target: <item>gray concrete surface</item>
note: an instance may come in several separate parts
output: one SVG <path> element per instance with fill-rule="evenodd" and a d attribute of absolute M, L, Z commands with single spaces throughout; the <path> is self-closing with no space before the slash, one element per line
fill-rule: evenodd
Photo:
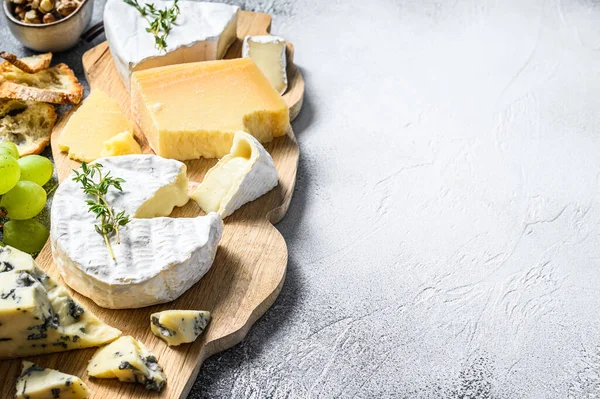
<path fill-rule="evenodd" d="M 592 0 L 454 0 L 295 1 L 247 0 L 244 7 L 274 13 L 274 31 L 292 41 L 307 84 L 305 108 L 294 126 L 302 150 L 296 192 L 287 217 L 278 225 L 290 248 L 289 272 L 281 296 L 240 345 L 209 359 L 203 366 L 190 398 L 600 398 L 600 200 L 600 3 Z M 57 59 L 67 61 L 81 75 L 80 56 L 90 45 L 82 45 Z M 1 48 L 23 53 L 2 24 L 0 31 Z M 103 3 L 97 0 L 95 20 L 99 18 Z"/>

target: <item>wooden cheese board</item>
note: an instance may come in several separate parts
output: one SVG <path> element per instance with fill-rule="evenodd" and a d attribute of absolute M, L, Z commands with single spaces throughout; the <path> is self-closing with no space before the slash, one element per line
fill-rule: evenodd
<path fill-rule="evenodd" d="M 70 290 L 73 296 L 105 322 L 140 340 L 156 355 L 168 378 L 168 383 L 162 393 L 148 391 L 140 384 L 122 383 L 116 380 L 90 379 L 86 372 L 87 363 L 94 352 L 95 348 L 27 358 L 40 365 L 78 376 L 94 391 L 92 398 L 185 398 L 189 392 L 204 360 L 209 356 L 238 344 L 246 335 L 251 327 L 275 301 L 283 285 L 287 264 L 287 248 L 284 239 L 274 226 L 286 213 L 294 190 L 299 150 L 291 127 L 287 135 L 276 139 L 265 146 L 274 159 L 279 174 L 279 185 L 269 193 L 244 206 L 225 220 L 224 234 L 213 266 L 203 278 L 181 297 L 170 303 L 145 308 L 128 310 L 113 310 L 101 308 L 88 299 Z M 212 320 L 205 332 L 196 342 L 172 348 L 151 333 L 149 319 L 151 313 L 167 309 L 188 309 L 209 310 L 212 314 Z M 83 65 L 90 87 L 102 89 L 118 102 L 125 116 L 130 116 L 130 98 L 117 73 L 107 43 L 105 42 L 84 53 Z M 239 16 L 236 41 L 228 51 L 226 58 L 240 57 L 242 39 L 247 35 L 268 34 L 272 18 L 267 14 L 242 11 Z M 293 62 L 293 46 L 288 42 L 287 55 L 289 88 L 283 97 L 290 108 L 290 118 L 295 118 L 301 109 L 305 82 Z M 21 370 L 21 359 L 0 362 L 0 398 L 14 397 L 15 382 Z M 68 118 L 67 113 L 53 130 L 52 150 L 60 182 L 80 163 L 72 161 L 56 147 L 56 140 Z M 200 183 L 205 173 L 217 160 L 202 160 L 186 161 L 190 182 Z M 53 263 L 50 245 L 47 244 L 36 260 L 45 271 L 61 282 L 58 270 Z M 173 217 L 188 217 L 202 214 L 202 210 L 191 200 L 187 205 L 174 211 Z M 136 126 L 136 136 L 145 153 L 152 153 L 143 135 Z"/>

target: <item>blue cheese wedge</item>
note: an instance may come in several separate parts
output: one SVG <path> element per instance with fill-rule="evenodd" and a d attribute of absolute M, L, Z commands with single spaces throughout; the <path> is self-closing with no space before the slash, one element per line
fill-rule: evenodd
<path fill-rule="evenodd" d="M 38 267 L 31 256 L 12 247 L 0 247 L 0 359 L 31 356 L 101 345 L 114 340 L 121 335 L 120 331 L 103 323 L 90 311 L 84 308 L 71 297 L 66 289 L 58 284 Z"/>
<path fill-rule="evenodd" d="M 158 337 L 164 340 L 170 346 L 177 346 L 186 343 L 190 343 L 196 340 L 202 333 L 206 327 L 210 319 L 210 313 L 206 311 L 184 310 L 168 310 L 151 314 L 151 331 Z"/>
<path fill-rule="evenodd" d="M 50 369 L 41 367 L 33 363 L 26 361 L 22 361 L 23 371 L 16 383 L 16 399 L 86 399 L 91 395 L 91 391 L 78 377 Z"/>
<path fill-rule="evenodd" d="M 245 204 L 259 198 L 278 185 L 278 175 L 272 158 L 258 140 L 248 133 L 240 131 L 235 133 L 232 147 L 229 154 L 219 160 L 217 164 L 209 170 L 195 192 L 191 196 L 205 212 L 218 212 L 224 219 Z"/>
<path fill-rule="evenodd" d="M 136 308 L 172 301 L 185 292 L 207 272 L 213 263 L 222 234 L 222 221 L 217 213 L 191 218 L 166 218 L 176 206 L 184 206 L 189 200 L 186 164 L 154 155 L 128 155 L 97 159 L 104 172 L 124 179 L 122 191 L 110 190 L 107 196 L 108 203 L 118 212 L 123 211 L 132 218 L 129 223 L 119 229 L 120 244 L 112 243 L 115 259 L 111 259 L 102 236 L 95 231 L 96 216 L 89 212 L 86 201 L 93 198 L 83 192 L 79 183 L 72 180 L 73 175 L 67 177 L 57 190 L 53 199 L 50 238 L 54 260 L 67 284 L 102 307 L 115 309 Z"/>
<path fill-rule="evenodd" d="M 156 356 L 152 353 L 140 342 L 129 336 L 124 336 L 108 345 L 98 349 L 89 362 L 87 371 L 90 376 L 98 378 L 116 378 L 123 382 L 139 383 L 144 385 L 148 390 L 161 391 L 164 387 L 167 381 L 167 377 L 158 363 Z"/>
<path fill-rule="evenodd" d="M 127 90 L 130 90 L 130 76 L 134 71 L 175 64 L 222 59 L 230 46 L 235 40 L 239 7 L 225 4 L 194 1 L 178 1 L 180 12 L 166 38 L 167 48 L 163 51 L 156 48 L 155 39 L 152 33 L 147 32 L 148 22 L 137 9 L 121 0 L 109 0 L 106 4 L 104 12 L 104 24 L 106 36 L 117 70 Z M 172 7 L 173 2 L 160 0 L 139 0 L 139 4 L 144 5 L 151 2 L 159 10 Z"/>

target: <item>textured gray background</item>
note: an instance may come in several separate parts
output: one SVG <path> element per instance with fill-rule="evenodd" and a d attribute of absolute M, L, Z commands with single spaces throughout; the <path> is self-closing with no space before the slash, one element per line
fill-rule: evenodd
<path fill-rule="evenodd" d="M 307 82 L 305 107 L 294 126 L 302 150 L 297 188 L 288 216 L 278 225 L 289 246 L 290 257 L 285 287 L 273 308 L 257 323 L 243 343 L 205 362 L 190 398 L 600 398 L 600 202 L 600 2 L 592 0 L 455 0 L 246 1 L 242 6 L 275 14 L 273 30 L 296 44 L 298 61 Z M 80 55 L 91 45 L 82 45 L 57 59 L 66 60 L 81 75 Z M 2 24 L 0 35 L 1 48 L 23 52 Z M 103 2 L 96 1 L 95 21 L 99 19 Z"/>

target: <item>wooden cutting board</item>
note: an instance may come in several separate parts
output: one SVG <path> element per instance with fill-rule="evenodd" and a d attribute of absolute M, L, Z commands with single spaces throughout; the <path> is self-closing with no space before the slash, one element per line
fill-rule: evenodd
<path fill-rule="evenodd" d="M 105 322 L 140 340 L 156 355 L 168 378 L 165 390 L 159 394 L 147 391 L 139 384 L 124 383 L 109 379 L 89 379 L 85 370 L 95 348 L 27 358 L 40 365 L 79 376 L 94 392 L 91 398 L 185 398 L 191 388 L 203 362 L 207 357 L 236 345 L 245 337 L 250 328 L 275 301 L 283 285 L 287 264 L 287 249 L 284 239 L 272 224 L 281 220 L 289 207 L 295 184 L 299 153 L 298 145 L 290 128 L 288 135 L 274 140 L 265 147 L 273 156 L 279 175 L 279 185 L 266 195 L 241 208 L 225 220 L 224 233 L 214 264 L 208 273 L 186 293 L 171 303 L 133 310 L 113 310 L 101 308 L 86 298 L 70 290 L 73 296 Z M 150 313 L 167 309 L 188 309 L 209 310 L 212 314 L 212 320 L 205 332 L 195 343 L 170 348 L 150 331 Z M 119 103 L 125 115 L 130 115 L 129 96 L 118 76 L 106 41 L 83 54 L 83 64 L 90 87 L 104 90 Z M 270 29 L 271 17 L 262 13 L 241 12 L 238 23 L 237 38 L 225 58 L 235 58 L 241 55 L 241 41 L 245 35 L 267 34 Z M 293 63 L 293 46 L 288 43 L 288 77 L 290 86 L 284 97 L 290 108 L 292 119 L 298 114 L 302 105 L 304 82 L 300 73 Z M 21 359 L 0 362 L 0 393 L 2 398 L 14 397 L 15 383 L 21 368 Z M 60 182 L 80 163 L 69 160 L 57 147 L 56 140 L 68 118 L 68 113 L 56 126 L 52 136 L 52 149 Z M 198 183 L 216 160 L 187 161 L 189 181 Z M 62 282 L 57 269 L 52 260 L 50 247 L 48 243 L 37 259 L 38 264 L 52 276 Z M 196 216 L 203 213 L 193 200 L 173 212 L 174 217 Z M 135 135 L 147 153 L 152 153 L 138 128 Z"/>

